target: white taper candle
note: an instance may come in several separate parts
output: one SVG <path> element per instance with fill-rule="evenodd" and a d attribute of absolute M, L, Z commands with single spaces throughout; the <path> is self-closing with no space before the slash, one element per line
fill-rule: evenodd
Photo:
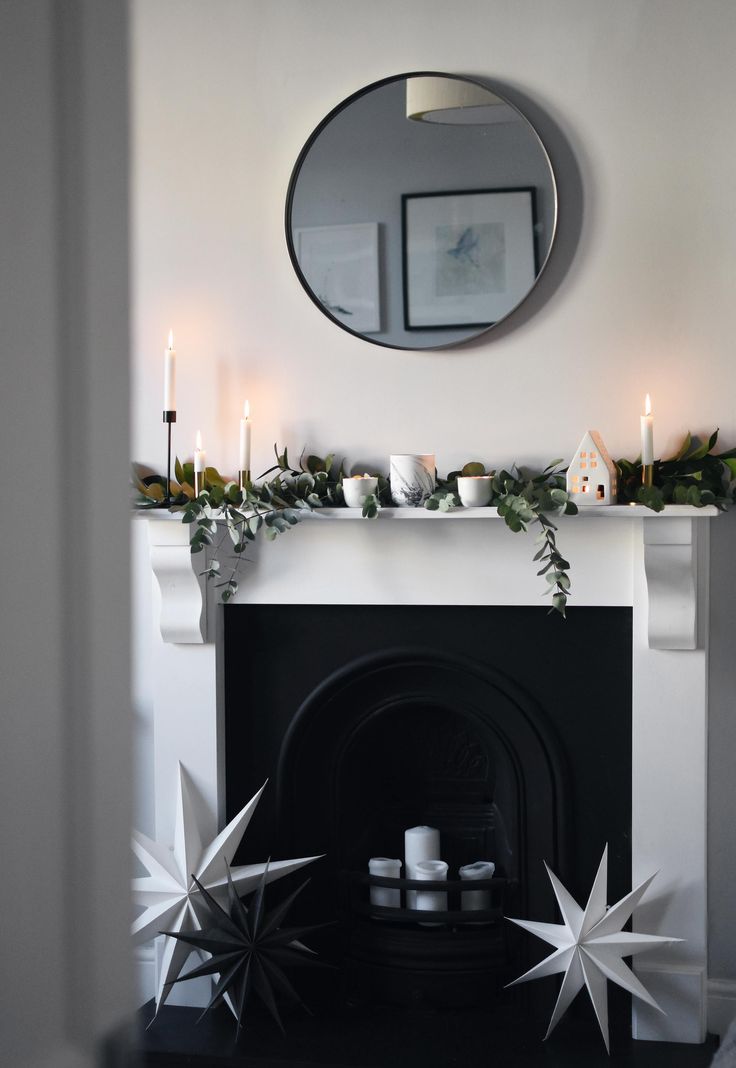
<path fill-rule="evenodd" d="M 164 354 L 164 402 L 163 407 L 164 411 L 176 411 L 176 353 L 173 346 L 173 331 L 169 330 L 168 344 Z"/>
<path fill-rule="evenodd" d="M 651 466 L 654 461 L 653 428 L 653 419 L 650 395 L 647 394 L 645 400 L 645 414 L 641 416 L 641 444 L 642 466 Z"/>
<path fill-rule="evenodd" d="M 239 462 L 239 471 L 250 471 L 251 441 L 251 425 L 249 401 L 247 399 L 244 404 L 243 416 L 240 421 Z"/>

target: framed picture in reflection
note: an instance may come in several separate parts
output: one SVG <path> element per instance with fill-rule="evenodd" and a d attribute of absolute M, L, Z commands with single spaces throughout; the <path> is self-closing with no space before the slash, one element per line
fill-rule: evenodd
<path fill-rule="evenodd" d="M 299 228 L 294 231 L 295 249 L 300 269 L 309 287 L 329 314 L 352 330 L 362 333 L 378 332 L 381 328 L 378 261 L 378 224 L 374 222 Z"/>
<path fill-rule="evenodd" d="M 402 195 L 402 239 L 404 324 L 407 331 L 489 326 L 503 318 L 528 294 L 537 276 L 535 233 L 536 220 L 534 188 L 530 187 L 409 194 Z"/>

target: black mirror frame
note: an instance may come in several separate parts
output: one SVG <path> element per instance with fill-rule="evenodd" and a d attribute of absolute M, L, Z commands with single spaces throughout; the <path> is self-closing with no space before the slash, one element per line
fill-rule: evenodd
<path fill-rule="evenodd" d="M 555 174 L 549 154 L 536 128 L 523 112 L 501 91 L 491 84 L 476 77 L 433 71 L 412 71 L 386 77 L 361 88 L 343 100 L 326 115 L 312 132 L 299 153 L 290 177 L 285 204 L 285 231 L 287 248 L 291 262 L 300 284 L 320 312 L 342 330 L 366 342 L 383 348 L 414 352 L 426 351 L 431 352 L 460 347 L 481 338 L 509 319 L 526 301 L 535 290 L 549 262 L 558 229 L 559 198 Z M 313 145 L 321 133 L 338 114 L 345 110 L 355 101 L 375 90 L 387 85 L 414 77 L 442 77 L 470 83 L 496 94 L 510 107 L 519 114 L 534 135 L 548 165 L 554 201 L 554 211 L 552 229 L 547 250 L 539 265 L 534 283 L 521 300 L 504 315 L 493 323 L 461 340 L 431 346 L 425 349 L 388 343 L 354 330 L 330 313 L 314 293 L 300 268 L 292 236 L 291 217 L 296 186 L 302 166 Z M 537 243 L 535 239 L 535 259 L 539 260 Z"/>

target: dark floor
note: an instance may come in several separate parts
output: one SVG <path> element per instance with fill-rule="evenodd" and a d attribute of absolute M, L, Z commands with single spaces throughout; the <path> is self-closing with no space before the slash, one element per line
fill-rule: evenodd
<path fill-rule="evenodd" d="M 714 1039 L 703 1046 L 634 1042 L 623 1027 L 611 1035 L 611 1057 L 607 1053 L 593 1017 L 579 1011 L 562 1020 L 548 1042 L 541 1041 L 545 1029 L 541 1022 L 527 1018 L 519 1004 L 501 1005 L 490 1011 L 484 1009 L 441 1011 L 387 1007 L 346 1007 L 328 1017 L 296 1013 L 285 1019 L 286 1036 L 282 1036 L 273 1021 L 254 1007 L 240 1040 L 235 1043 L 235 1020 L 225 1007 L 212 1011 L 197 1023 L 201 1010 L 165 1006 L 149 1029 L 144 1029 L 152 1017 L 152 1002 L 141 1010 L 138 1043 L 141 1068 L 314 1068 L 447 1068 L 471 1066 L 486 1068 L 657 1068 L 708 1068 L 715 1048 Z"/>

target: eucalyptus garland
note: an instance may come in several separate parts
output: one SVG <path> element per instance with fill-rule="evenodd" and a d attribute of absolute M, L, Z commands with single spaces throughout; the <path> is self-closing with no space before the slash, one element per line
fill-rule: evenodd
<path fill-rule="evenodd" d="M 168 507 L 192 527 L 190 542 L 192 555 L 211 549 L 203 575 L 214 582 L 224 603 L 237 594 L 240 570 L 249 544 L 262 535 L 271 540 L 295 526 L 306 513 L 323 508 L 345 506 L 342 484 L 347 475 L 343 460 L 301 453 L 297 467 L 291 466 L 286 447 L 281 454 L 274 445 L 276 464 L 242 489 L 211 466 L 204 471 L 205 489 L 196 496 L 193 463 L 175 461 L 176 480 L 170 483 Z M 542 564 L 537 574 L 545 579 L 552 610 L 564 616 L 570 591 L 569 563 L 557 548 L 555 516 L 576 514 L 578 510 L 566 491 L 565 470 L 558 459 L 538 473 L 515 465 L 510 470 L 486 471 L 484 463 L 472 461 L 437 482 L 437 488 L 424 504 L 427 510 L 449 512 L 461 505 L 456 481 L 460 475 L 490 475 L 492 495 L 488 507 L 494 507 L 512 532 L 526 531 L 530 526 L 537 526 L 535 562 Z M 718 438 L 717 430 L 704 442 L 688 433 L 675 456 L 654 462 L 652 486 L 643 486 L 641 461 L 618 460 L 620 503 L 637 503 L 659 513 L 667 504 L 714 505 L 723 511 L 732 503 L 736 481 L 736 448 L 716 455 L 713 450 Z M 143 509 L 166 507 L 166 478 L 134 464 L 133 481 L 138 493 L 134 506 Z M 378 480 L 377 492 L 366 498 L 362 511 L 363 518 L 376 518 L 382 507 L 391 505 L 390 482 L 382 473 L 372 472 Z M 229 541 L 232 554 L 224 551 Z"/>

